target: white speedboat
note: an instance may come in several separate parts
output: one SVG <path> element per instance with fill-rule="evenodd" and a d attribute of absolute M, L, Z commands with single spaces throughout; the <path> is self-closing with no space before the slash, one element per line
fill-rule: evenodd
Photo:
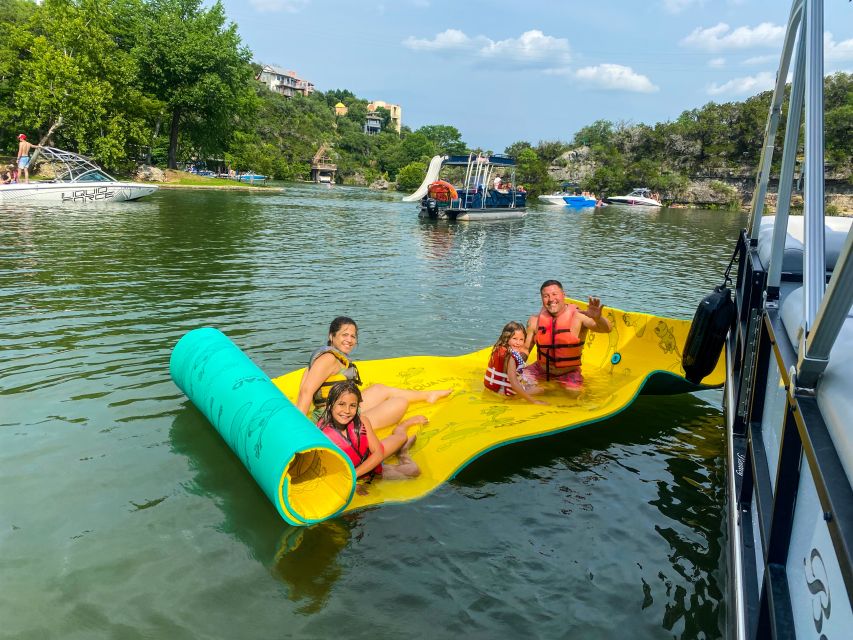
<path fill-rule="evenodd" d="M 0 202 L 88 203 L 109 201 L 114 202 L 134 200 L 155 192 L 159 186 L 142 183 L 117 181 L 85 156 L 47 146 L 38 148 L 38 152 L 42 158 L 51 164 L 55 173 L 55 179 L 48 181 L 34 181 L 23 183 L 0 185 Z"/>
<path fill-rule="evenodd" d="M 617 196 L 605 198 L 605 202 L 609 204 L 620 204 L 638 206 L 650 206 L 661 207 L 662 203 L 658 200 L 653 198 L 651 192 L 648 188 L 634 188 L 629 194 L 622 196 Z"/>
<path fill-rule="evenodd" d="M 581 207 L 596 207 L 597 199 L 591 196 L 566 192 L 544 195 L 539 195 L 538 199 L 541 203 L 558 206 Z"/>

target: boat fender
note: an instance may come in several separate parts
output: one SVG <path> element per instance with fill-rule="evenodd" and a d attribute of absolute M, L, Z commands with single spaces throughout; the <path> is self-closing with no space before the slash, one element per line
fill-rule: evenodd
<path fill-rule="evenodd" d="M 735 319 L 736 307 L 729 288 L 723 285 L 715 288 L 714 292 L 705 297 L 699 304 L 693 319 L 682 353 L 682 364 L 688 381 L 697 384 L 715 369 L 724 345 L 727 334 Z"/>
<path fill-rule="evenodd" d="M 686 379 L 694 384 L 698 384 L 715 369 L 725 343 L 726 337 L 736 318 L 736 305 L 731 295 L 731 291 L 726 285 L 732 283 L 729 275 L 737 254 L 737 247 L 725 273 L 723 285 L 715 287 L 714 291 L 703 299 L 698 306 L 682 351 L 682 363 Z"/>

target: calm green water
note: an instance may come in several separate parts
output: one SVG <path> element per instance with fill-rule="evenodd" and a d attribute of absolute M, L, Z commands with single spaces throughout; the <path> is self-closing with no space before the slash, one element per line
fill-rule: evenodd
<path fill-rule="evenodd" d="M 364 359 L 420 353 L 454 355 L 487 346 L 508 319 L 522 320 L 537 309 L 540 281 L 557 276 L 573 296 L 600 295 L 609 306 L 690 318 L 697 302 L 719 279 L 743 216 L 723 212 L 610 208 L 577 212 L 540 208 L 518 222 L 451 224 L 422 222 L 398 196 L 355 189 L 288 185 L 279 193 L 165 191 L 141 202 L 69 209 L 0 209 L 0 638 L 329 638 L 345 628 L 353 637 L 443 637 L 716 638 L 724 622 L 723 434 L 719 392 L 642 399 L 616 419 L 558 436 L 505 447 L 478 460 L 425 500 L 370 510 L 305 529 L 287 527 L 225 445 L 168 378 L 168 357 L 175 340 L 192 328 L 210 324 L 223 330 L 271 376 L 302 366 L 336 314 L 353 315 L 362 327 L 357 356 Z"/>

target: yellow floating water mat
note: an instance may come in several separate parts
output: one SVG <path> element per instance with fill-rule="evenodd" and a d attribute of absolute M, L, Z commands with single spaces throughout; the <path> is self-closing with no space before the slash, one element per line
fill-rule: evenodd
<path fill-rule="evenodd" d="M 358 362 L 359 373 L 366 386 L 377 381 L 395 387 L 423 390 L 453 388 L 451 396 L 434 404 L 416 403 L 410 406 L 408 415 L 423 414 L 429 419 L 429 423 L 408 431 L 419 435 L 410 455 L 420 466 L 421 476 L 408 480 L 375 480 L 366 486 L 367 495 L 355 494 L 344 510 L 349 511 L 387 502 L 403 502 L 421 498 L 452 477 L 473 460 L 496 447 L 575 428 L 603 420 L 624 410 L 639 393 L 666 394 L 689 392 L 704 388 L 721 386 L 724 381 L 724 362 L 721 357 L 714 372 L 696 386 L 686 380 L 681 365 L 681 351 L 691 322 L 605 308 L 605 313 L 615 329 L 609 334 L 588 333 L 583 354 L 584 393 L 573 400 L 559 387 L 549 388 L 539 398 L 549 402 L 547 406 L 534 405 L 519 398 L 505 398 L 484 389 L 483 378 L 492 347 L 465 355 L 452 357 L 418 356 Z M 304 368 L 271 380 L 294 403 Z M 389 428 L 378 432 L 380 439 L 391 433 Z M 571 301 L 584 309 L 586 305 L 578 301 Z"/>

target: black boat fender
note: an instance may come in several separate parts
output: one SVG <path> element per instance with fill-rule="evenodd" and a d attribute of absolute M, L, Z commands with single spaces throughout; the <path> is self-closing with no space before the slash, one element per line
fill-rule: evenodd
<path fill-rule="evenodd" d="M 737 248 L 725 273 L 723 284 L 714 288 L 713 292 L 705 297 L 698 306 L 682 351 L 682 363 L 686 379 L 694 384 L 698 384 L 715 369 L 725 343 L 726 337 L 736 318 L 736 306 L 728 286 L 732 282 L 729 275 L 737 254 Z"/>

